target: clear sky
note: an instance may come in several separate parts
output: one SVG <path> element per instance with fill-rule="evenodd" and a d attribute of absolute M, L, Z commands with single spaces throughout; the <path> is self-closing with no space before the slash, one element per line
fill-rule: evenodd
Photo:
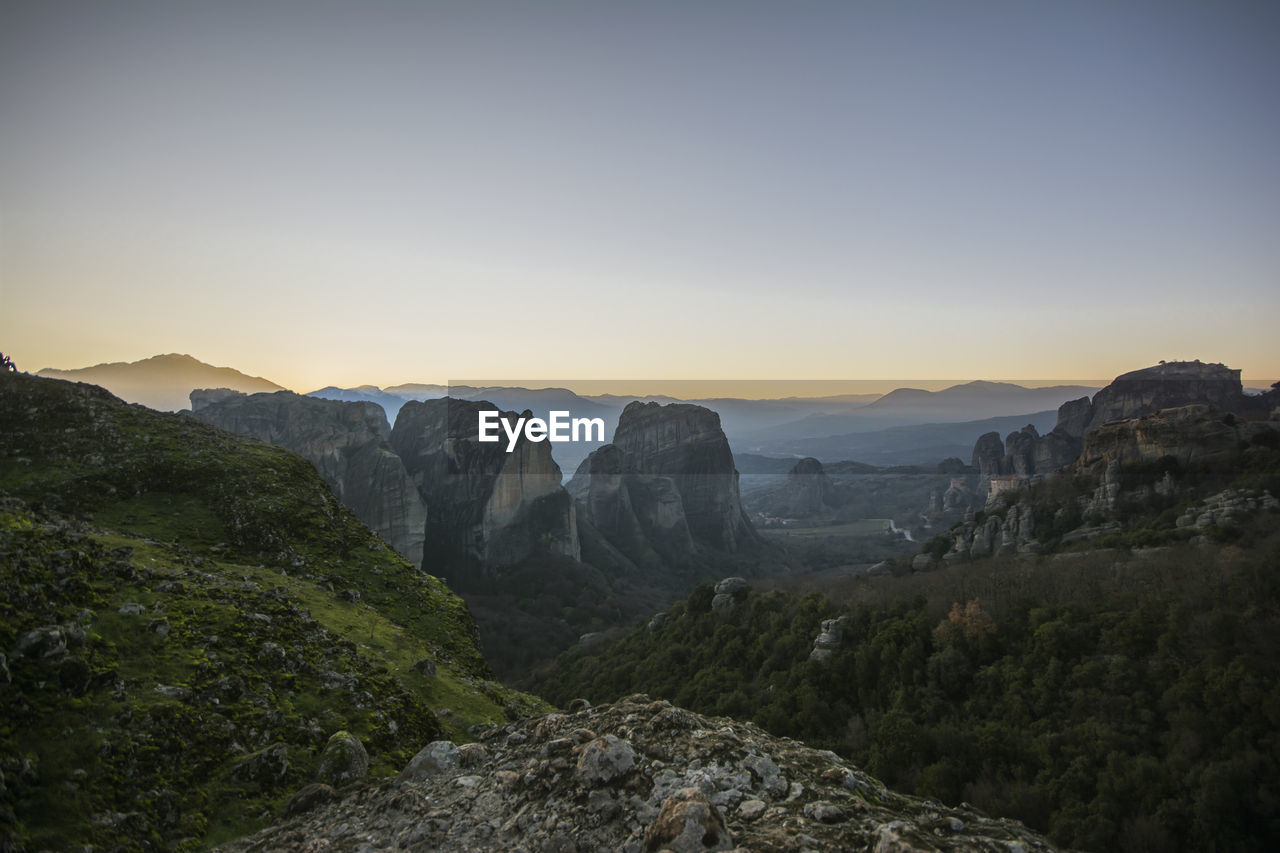
<path fill-rule="evenodd" d="M 1280 373 L 1280 2 L 1014 2 L 410 2 L 35 0 L 0 3 L 0 348 L 28 371 L 183 352 L 296 388 L 505 376 L 721 378 L 1105 378 L 1164 359 L 1222 361 L 1254 378 Z"/>

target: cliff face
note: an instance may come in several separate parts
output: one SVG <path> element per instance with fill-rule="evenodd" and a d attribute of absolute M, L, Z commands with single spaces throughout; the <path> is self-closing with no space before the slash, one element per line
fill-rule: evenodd
<path fill-rule="evenodd" d="M 1162 410 L 1193 405 L 1209 405 L 1225 411 L 1257 417 L 1266 415 L 1280 400 L 1280 391 L 1273 391 L 1260 397 L 1248 398 L 1243 393 L 1239 372 L 1220 364 L 1209 364 L 1195 361 L 1166 363 L 1123 374 L 1093 397 L 1070 401 L 1059 407 L 1057 426 L 1049 433 L 1040 437 L 1032 427 L 1011 434 L 1002 442 L 996 432 L 983 435 L 974 447 L 973 464 L 983 476 L 1014 475 L 1025 477 L 1056 472 L 1072 463 L 1082 451 L 1087 436 L 1108 422 L 1133 419 Z"/>
<path fill-rule="evenodd" d="M 382 409 L 373 403 L 341 402 L 298 395 L 287 391 L 247 395 L 227 389 L 204 389 L 191 392 L 192 413 L 197 419 L 237 434 L 252 437 L 295 452 L 312 463 L 342 503 L 414 565 L 421 566 L 427 510 L 403 464 L 390 445 L 390 432 Z"/>
<path fill-rule="evenodd" d="M 688 526 L 681 495 L 672 478 L 639 473 L 623 451 L 612 443 L 595 451 L 582 463 L 568 486 L 569 492 L 580 501 L 585 517 L 613 548 L 638 567 L 653 569 L 668 564 L 682 564 L 697 551 Z"/>
<path fill-rule="evenodd" d="M 742 510 L 736 471 L 731 450 L 716 413 L 703 407 L 689 404 L 662 404 L 633 402 L 623 410 L 612 442 L 627 456 L 638 471 L 671 478 L 680 494 L 691 534 L 697 543 L 730 553 L 757 541 L 757 536 Z"/>
<path fill-rule="evenodd" d="M 486 570 L 513 564 L 539 551 L 577 559 L 581 557 L 574 504 L 561 485 L 561 471 L 553 459 L 548 442 L 529 442 L 521 436 L 509 454 L 505 442 L 480 443 L 477 434 L 478 412 L 497 408 L 488 403 L 445 399 L 405 403 L 391 432 L 391 445 L 399 455 L 422 498 L 430 508 L 426 526 L 426 557 L 443 560 L 442 570 L 459 588 L 470 589 L 484 584 Z M 517 414 L 503 411 L 503 417 L 514 420 Z"/>
<path fill-rule="evenodd" d="M 1116 466 L 1155 462 L 1171 457 L 1183 465 L 1207 464 L 1211 465 L 1226 464 L 1240 455 L 1241 449 L 1263 434 L 1276 432 L 1271 424 L 1246 422 L 1234 415 L 1209 405 L 1200 404 L 1167 409 L 1132 419 L 1109 422 L 1094 429 L 1086 436 L 1082 452 L 1071 468 L 1073 472 L 1102 474 Z"/>
<path fill-rule="evenodd" d="M 1280 421 L 1250 420 L 1207 404 L 1194 404 L 1104 423 L 1087 433 L 1079 455 L 1053 479 L 996 476 L 983 518 L 970 516 L 948 534 L 954 539 L 943 560 L 954 563 L 991 555 L 1038 552 L 1043 545 L 1037 537 L 1046 536 L 1052 548 L 1106 535 L 1122 536 L 1139 529 L 1139 544 L 1176 540 L 1162 512 L 1178 501 L 1194 503 L 1177 522 L 1178 528 L 1224 526 L 1240 517 L 1279 506 L 1272 494 L 1231 486 L 1238 474 L 1273 470 L 1280 445 Z M 934 561 L 924 554 L 915 558 L 921 568 L 933 567 Z M 1036 514 L 1050 529 L 1036 530 Z"/>
<path fill-rule="evenodd" d="M 1237 411 L 1244 399 L 1239 370 L 1232 370 L 1221 364 L 1208 364 L 1198 362 L 1170 362 L 1123 374 L 1094 396 L 1085 433 L 1109 421 L 1134 418 L 1159 410 L 1196 404 L 1205 404 L 1229 411 Z"/>
<path fill-rule="evenodd" d="M 743 512 L 732 454 L 716 413 L 694 404 L 630 403 L 621 415 L 612 443 L 593 452 L 579 467 L 568 489 L 580 502 L 586 518 L 615 548 L 639 566 L 652 566 L 663 562 L 679 564 L 690 558 L 699 546 L 731 554 L 760 541 Z"/>

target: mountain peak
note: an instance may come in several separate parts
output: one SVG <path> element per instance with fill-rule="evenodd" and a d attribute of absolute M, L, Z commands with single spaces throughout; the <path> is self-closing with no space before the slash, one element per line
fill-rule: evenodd
<path fill-rule="evenodd" d="M 175 411 L 189 408 L 189 393 L 198 388 L 228 388 L 246 393 L 285 390 L 283 386 L 261 377 L 251 376 L 229 367 L 219 367 L 208 364 L 188 354 L 167 353 L 132 362 L 103 363 L 79 369 L 42 369 L 36 374 L 43 377 L 90 383 L 100 386 L 128 402 L 137 403 L 159 410 Z"/>

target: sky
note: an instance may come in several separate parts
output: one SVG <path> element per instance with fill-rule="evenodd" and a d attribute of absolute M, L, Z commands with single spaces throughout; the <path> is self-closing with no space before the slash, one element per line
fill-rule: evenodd
<path fill-rule="evenodd" d="M 1106 378 L 1168 358 L 1222 361 L 1256 379 L 1280 372 L 1280 4 L 1269 2 L 911 2 L 433 2 L 0 0 L 0 347 L 23 369 L 70 368 L 178 351 L 294 387 L 529 377 L 729 379 L 1043 379 Z"/>

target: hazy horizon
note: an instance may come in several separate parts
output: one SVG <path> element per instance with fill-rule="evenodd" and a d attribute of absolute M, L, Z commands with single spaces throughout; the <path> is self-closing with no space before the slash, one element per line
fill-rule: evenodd
<path fill-rule="evenodd" d="M 684 378 L 674 379 L 632 377 L 609 379 L 585 378 L 536 378 L 490 377 L 379 383 L 375 381 L 341 385 L 330 383 L 313 387 L 298 387 L 235 365 L 213 365 L 188 354 L 171 353 L 150 357 L 154 360 L 176 355 L 193 358 L 205 367 L 234 370 L 250 378 L 272 382 L 297 393 L 306 394 L 330 388 L 347 390 L 368 387 L 384 390 L 413 385 L 492 387 L 513 387 L 531 390 L 566 389 L 582 396 L 669 396 L 681 399 L 735 398 L 752 399 L 816 398 L 863 394 L 884 394 L 906 388 L 934 391 L 976 382 L 1004 383 L 1029 388 L 1046 388 L 1060 386 L 1104 387 L 1115 378 L 1010 378 L 1006 377 L 821 379 L 803 378 L 779 379 Z M 77 368 L 44 367 L 28 371 L 34 373 L 49 371 L 64 373 L 111 367 L 132 367 L 136 362 L 104 362 Z M 1243 376 L 1243 386 L 1264 389 L 1277 380 Z"/>
<path fill-rule="evenodd" d="M 139 360 L 159 352 L 192 352 L 299 389 L 465 375 L 782 378 L 1114 376 L 1167 358 L 1223 362 L 1251 377 L 1280 373 L 1280 157 L 1280 50 L 1280 4 L 1239 0 L 1210 4 L 1076 2 L 1069 4 L 881 2 L 727 3 L 272 3 L 52 0 L 0 6 L 0 344 L 25 369 Z"/>

